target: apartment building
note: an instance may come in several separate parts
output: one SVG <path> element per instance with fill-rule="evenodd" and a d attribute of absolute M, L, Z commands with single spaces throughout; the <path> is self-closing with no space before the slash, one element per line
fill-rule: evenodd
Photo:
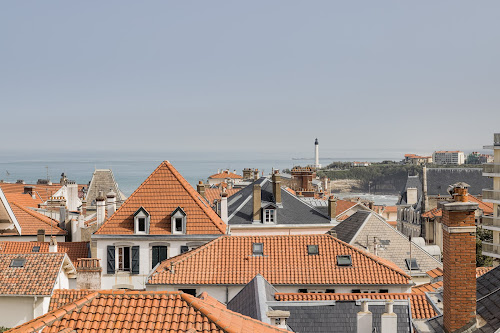
<path fill-rule="evenodd" d="M 465 156 L 464 152 L 460 151 L 435 151 L 433 154 L 432 159 L 435 164 L 442 164 L 461 165 L 465 163 Z"/>

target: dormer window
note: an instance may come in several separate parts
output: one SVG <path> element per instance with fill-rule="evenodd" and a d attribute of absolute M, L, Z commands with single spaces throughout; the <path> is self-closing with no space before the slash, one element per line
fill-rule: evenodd
<path fill-rule="evenodd" d="M 134 228 L 135 234 L 149 234 L 150 215 L 146 210 L 144 207 L 140 207 L 134 214 Z"/>
<path fill-rule="evenodd" d="M 171 229 L 172 234 L 186 234 L 186 214 L 181 207 L 177 207 L 171 215 L 171 225 L 172 231 Z"/>
<path fill-rule="evenodd" d="M 273 223 L 275 222 L 275 218 L 276 210 L 274 209 L 264 209 L 264 223 Z"/>

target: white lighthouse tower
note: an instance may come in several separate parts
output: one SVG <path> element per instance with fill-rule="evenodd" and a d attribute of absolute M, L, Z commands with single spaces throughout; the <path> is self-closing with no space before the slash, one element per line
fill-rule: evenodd
<path fill-rule="evenodd" d="M 319 143 L 317 137 L 315 140 L 315 167 L 319 169 L 320 167 L 321 169 L 321 164 L 319 164 Z"/>

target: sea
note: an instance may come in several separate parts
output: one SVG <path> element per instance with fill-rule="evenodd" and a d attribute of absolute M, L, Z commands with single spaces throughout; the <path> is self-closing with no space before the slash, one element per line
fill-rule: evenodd
<path fill-rule="evenodd" d="M 266 155 L 260 154 L 254 159 L 239 155 L 227 156 L 220 154 L 174 153 L 158 155 L 154 154 L 122 153 L 118 154 L 74 153 L 66 153 L 62 154 L 41 155 L 31 154 L 0 154 L 0 180 L 7 182 L 15 182 L 22 179 L 26 184 L 35 184 L 40 179 L 49 179 L 54 183 L 58 183 L 62 173 L 79 184 L 88 184 L 95 169 L 111 169 L 121 191 L 128 196 L 142 183 L 163 160 L 168 160 L 195 189 L 199 180 L 205 181 L 211 175 L 221 170 L 229 169 L 240 174 L 244 168 L 256 168 L 266 175 L 271 173 L 272 169 L 289 169 L 298 165 L 304 166 L 313 164 L 315 160 L 306 158 L 296 159 L 289 157 Z M 338 193 L 338 197 L 358 197 L 371 200 L 380 205 L 395 205 L 398 196 L 363 193 Z M 326 165 L 334 161 L 344 161 L 340 159 L 330 158 L 332 159 L 321 159 L 319 163 Z M 381 158 L 373 159 L 350 159 L 374 162 L 385 160 Z"/>

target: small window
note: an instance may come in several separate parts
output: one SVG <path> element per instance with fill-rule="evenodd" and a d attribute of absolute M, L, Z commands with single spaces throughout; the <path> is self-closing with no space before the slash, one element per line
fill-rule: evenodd
<path fill-rule="evenodd" d="M 264 222 L 269 223 L 274 223 L 275 221 L 275 209 L 265 209 L 264 212 Z"/>
<path fill-rule="evenodd" d="M 40 252 L 40 246 L 35 246 L 32 248 L 32 252 Z"/>
<path fill-rule="evenodd" d="M 406 267 L 407 265 L 408 270 L 419 270 L 419 267 L 417 262 L 415 258 L 411 258 L 411 260 L 409 259 L 405 259 Z M 411 261 L 411 265 L 410 263 Z"/>
<path fill-rule="evenodd" d="M 183 219 L 181 218 L 175 218 L 175 231 L 178 232 L 183 232 Z"/>
<path fill-rule="evenodd" d="M 387 289 L 381 289 L 380 288 L 379 293 L 389 293 L 389 290 Z"/>
<path fill-rule="evenodd" d="M 326 289 L 326 291 L 324 292 L 329 293 L 335 293 L 335 289 Z"/>
<path fill-rule="evenodd" d="M 337 255 L 337 265 L 340 266 L 352 266 L 352 262 L 351 257 L 350 255 Z"/>
<path fill-rule="evenodd" d="M 184 245 L 180 247 L 180 250 L 181 254 L 189 251 L 189 247 Z"/>
<path fill-rule="evenodd" d="M 26 260 L 25 258 L 16 258 L 11 261 L 10 267 L 24 267 Z"/>
<path fill-rule="evenodd" d="M 353 289 L 352 288 L 351 293 L 361 293 L 361 290 L 359 289 Z"/>
<path fill-rule="evenodd" d="M 263 256 L 263 243 L 253 243 L 252 245 L 253 255 L 256 256 Z"/>
<path fill-rule="evenodd" d="M 182 292 L 196 297 L 196 289 L 178 289 L 179 291 L 183 291 Z"/>
<path fill-rule="evenodd" d="M 308 255 L 318 255 L 319 253 L 319 246 L 317 245 L 307 245 Z"/>
<path fill-rule="evenodd" d="M 141 232 L 145 232 L 146 230 L 146 219 L 144 218 L 138 218 L 138 231 Z"/>
<path fill-rule="evenodd" d="M 279 318 L 275 318 L 275 325 L 277 326 L 281 325 L 281 319 Z"/>
<path fill-rule="evenodd" d="M 130 271 L 131 263 L 130 247 L 118 247 L 118 271 Z"/>
<path fill-rule="evenodd" d="M 306 289 L 298 289 L 298 293 L 306 293 L 309 291 Z"/>
<path fill-rule="evenodd" d="M 168 251 L 167 250 L 167 246 L 153 246 L 152 249 L 152 268 L 153 268 L 159 263 L 167 259 L 167 255 Z"/>

